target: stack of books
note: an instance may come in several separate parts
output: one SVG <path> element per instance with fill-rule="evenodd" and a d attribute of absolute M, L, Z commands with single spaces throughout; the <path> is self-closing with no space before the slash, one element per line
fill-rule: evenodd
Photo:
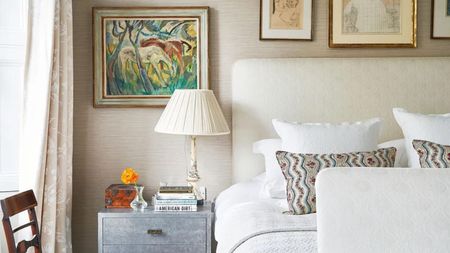
<path fill-rule="evenodd" d="M 161 186 L 158 192 L 155 196 L 154 201 L 154 209 L 156 212 L 161 211 L 174 211 L 179 212 L 183 211 L 188 212 L 193 212 L 197 211 L 197 200 L 195 195 L 193 192 L 193 186 Z"/>

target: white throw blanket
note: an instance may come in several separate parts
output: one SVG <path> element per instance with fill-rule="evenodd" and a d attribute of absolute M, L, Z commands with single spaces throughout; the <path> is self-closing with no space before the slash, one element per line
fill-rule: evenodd
<path fill-rule="evenodd" d="M 265 252 L 317 252 L 316 225 L 316 214 L 304 215 L 293 215 L 283 214 L 283 208 L 272 199 L 261 199 L 237 204 L 230 207 L 226 210 L 216 222 L 215 227 L 215 235 L 218 242 L 217 253 L 231 252 L 236 253 L 244 252 L 248 253 Z"/>

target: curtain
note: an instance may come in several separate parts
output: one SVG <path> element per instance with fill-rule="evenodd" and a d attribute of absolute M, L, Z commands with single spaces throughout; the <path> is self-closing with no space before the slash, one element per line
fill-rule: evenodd
<path fill-rule="evenodd" d="M 43 252 L 72 252 L 71 237 L 72 178 L 72 143 L 73 121 L 73 60 L 72 27 L 72 0 L 28 0 L 28 22 L 27 49 L 25 65 L 25 75 L 22 132 L 20 140 L 19 185 L 21 191 L 33 189 L 39 202 L 37 210 L 41 229 L 41 237 Z"/>

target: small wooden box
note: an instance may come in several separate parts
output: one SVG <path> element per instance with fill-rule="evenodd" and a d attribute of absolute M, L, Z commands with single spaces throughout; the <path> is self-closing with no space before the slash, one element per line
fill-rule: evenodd
<path fill-rule="evenodd" d="M 136 191 L 134 185 L 116 184 L 111 184 L 105 191 L 105 208 L 130 208 L 130 203 L 132 202 L 136 195 Z"/>

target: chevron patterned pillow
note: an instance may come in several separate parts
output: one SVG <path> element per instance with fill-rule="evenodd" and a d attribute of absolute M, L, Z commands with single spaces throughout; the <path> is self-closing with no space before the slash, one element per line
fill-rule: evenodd
<path fill-rule="evenodd" d="M 290 214 L 299 215 L 312 213 L 316 213 L 316 204 L 315 183 L 316 177 L 321 169 L 333 167 L 394 167 L 396 151 L 393 147 L 391 148 L 385 148 L 370 152 L 360 152 L 333 154 L 309 154 L 293 153 L 282 151 L 276 153 L 277 159 L 286 180 L 287 201 L 289 206 Z"/>
<path fill-rule="evenodd" d="M 420 140 L 413 140 L 412 144 L 414 148 L 419 156 L 419 160 L 421 168 L 450 168 L 450 146 L 447 146 L 428 141 Z"/>

